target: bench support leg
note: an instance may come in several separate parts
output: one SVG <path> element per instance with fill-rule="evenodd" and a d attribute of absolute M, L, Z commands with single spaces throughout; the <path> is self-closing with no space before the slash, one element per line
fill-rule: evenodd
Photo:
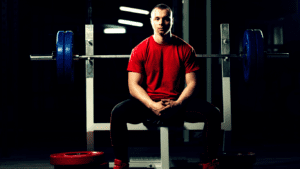
<path fill-rule="evenodd" d="M 169 131 L 168 127 L 160 127 L 160 131 L 161 145 L 161 169 L 168 169 L 170 168 L 170 164 L 169 149 Z"/>
<path fill-rule="evenodd" d="M 224 131 L 223 136 L 223 142 L 222 151 L 225 152 L 227 151 L 228 153 L 231 149 L 231 143 L 232 131 Z"/>

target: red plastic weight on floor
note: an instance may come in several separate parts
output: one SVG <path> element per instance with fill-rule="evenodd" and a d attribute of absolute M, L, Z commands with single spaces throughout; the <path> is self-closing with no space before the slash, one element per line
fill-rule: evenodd
<path fill-rule="evenodd" d="M 100 164 L 105 163 L 104 152 L 90 151 L 79 151 L 77 152 L 68 152 L 53 154 L 50 155 L 50 164 L 57 166 L 64 165 L 83 165 L 96 163 L 94 164 Z"/>

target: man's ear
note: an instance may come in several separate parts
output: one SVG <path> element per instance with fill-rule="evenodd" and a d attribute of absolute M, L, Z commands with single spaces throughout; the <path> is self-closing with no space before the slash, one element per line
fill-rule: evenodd
<path fill-rule="evenodd" d="M 150 22 L 151 26 L 153 25 L 152 20 L 152 18 L 150 18 Z"/>

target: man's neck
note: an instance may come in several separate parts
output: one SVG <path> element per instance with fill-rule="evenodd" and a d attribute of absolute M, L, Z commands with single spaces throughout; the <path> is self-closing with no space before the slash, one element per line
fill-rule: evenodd
<path fill-rule="evenodd" d="M 170 32 L 169 33 L 163 36 L 162 36 L 158 34 L 154 34 L 154 38 L 155 42 L 160 43 L 158 44 L 169 43 L 170 42 L 172 35 Z"/>

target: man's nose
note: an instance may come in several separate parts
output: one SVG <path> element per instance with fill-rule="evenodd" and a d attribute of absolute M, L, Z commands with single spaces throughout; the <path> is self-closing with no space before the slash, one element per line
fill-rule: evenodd
<path fill-rule="evenodd" d="M 161 18 L 159 21 L 160 26 L 161 25 L 163 24 L 163 20 Z"/>

